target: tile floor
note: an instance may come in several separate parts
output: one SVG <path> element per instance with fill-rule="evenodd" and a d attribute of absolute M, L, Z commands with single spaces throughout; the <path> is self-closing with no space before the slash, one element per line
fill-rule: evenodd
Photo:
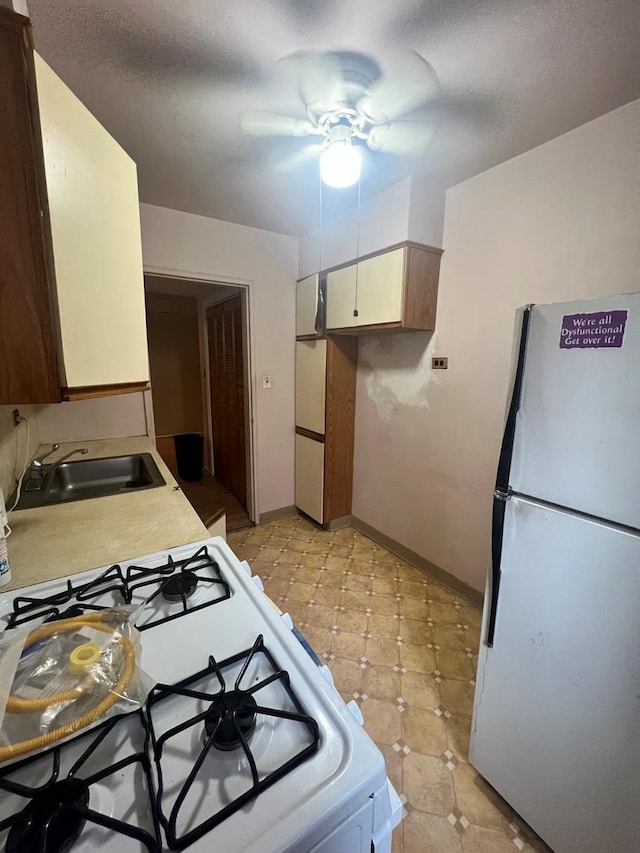
<path fill-rule="evenodd" d="M 349 527 L 331 534 L 298 516 L 229 534 L 229 543 L 241 559 L 247 559 L 264 581 L 266 591 L 283 610 L 287 610 L 319 655 L 329 663 L 336 685 L 346 702 L 355 698 L 363 713 L 366 729 L 385 756 L 388 774 L 404 802 L 404 818 L 393 837 L 393 853 L 501 853 L 548 850 L 468 763 L 468 747 L 481 610 Z"/>

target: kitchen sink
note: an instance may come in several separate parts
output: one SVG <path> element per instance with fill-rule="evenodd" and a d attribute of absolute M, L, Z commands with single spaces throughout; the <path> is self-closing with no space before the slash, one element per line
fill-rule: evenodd
<path fill-rule="evenodd" d="M 132 492 L 159 487 L 166 484 L 151 454 L 145 453 L 67 462 L 45 466 L 42 473 L 28 473 L 25 479 L 21 496 L 16 510 L 26 509 Z"/>

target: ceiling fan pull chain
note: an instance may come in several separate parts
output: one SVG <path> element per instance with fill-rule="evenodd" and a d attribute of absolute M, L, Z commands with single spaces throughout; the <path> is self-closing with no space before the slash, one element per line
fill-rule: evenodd
<path fill-rule="evenodd" d="M 319 181 L 319 220 L 318 253 L 318 276 L 322 271 L 322 252 L 323 230 L 323 182 L 319 172 L 318 171 Z"/>
<path fill-rule="evenodd" d="M 359 257 L 360 235 L 361 213 L 361 176 L 359 176 L 357 184 L 357 222 L 356 245 L 356 264 L 355 287 L 355 303 L 353 315 L 354 317 L 358 317 L 358 295 L 359 273 Z"/>

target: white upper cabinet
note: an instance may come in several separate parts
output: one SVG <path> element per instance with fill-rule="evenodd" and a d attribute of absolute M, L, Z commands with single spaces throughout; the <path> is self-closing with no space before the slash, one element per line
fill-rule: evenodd
<path fill-rule="evenodd" d="M 402 318 L 403 285 L 406 248 L 403 247 L 365 260 L 358 263 L 357 316 L 356 325 L 360 326 L 400 322 Z"/>
<path fill-rule="evenodd" d="M 306 336 L 319 334 L 316 324 L 318 310 L 319 286 L 318 281 L 319 275 L 315 274 L 297 282 L 296 292 L 296 336 Z"/>
<path fill-rule="evenodd" d="M 354 311 L 356 307 L 356 263 L 328 273 L 326 280 L 327 301 L 326 306 L 326 330 L 343 328 L 356 326 L 357 320 L 354 316 Z"/>
<path fill-rule="evenodd" d="M 149 378 L 140 226 L 136 166 L 134 162 L 40 57 L 36 53 L 35 63 L 54 259 L 63 376 L 60 381 L 69 388 L 146 382 Z"/>
<path fill-rule="evenodd" d="M 434 330 L 435 323 L 441 250 L 409 242 L 392 249 L 383 251 L 352 264 L 327 273 L 326 322 L 327 331 L 361 334 L 379 329 Z"/>

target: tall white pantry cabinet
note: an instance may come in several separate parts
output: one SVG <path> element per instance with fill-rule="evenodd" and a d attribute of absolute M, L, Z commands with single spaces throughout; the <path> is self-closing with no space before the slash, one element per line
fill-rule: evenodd
<path fill-rule="evenodd" d="M 295 479 L 296 506 L 319 523 L 328 525 L 350 515 L 353 456 L 353 436 L 357 357 L 357 339 L 348 337 L 337 339 L 308 335 L 299 337 L 296 343 L 296 456 Z M 298 285 L 298 292 L 304 294 L 298 303 L 297 320 L 297 331 L 315 328 L 317 306 L 312 299 L 304 301 L 309 291 L 306 280 Z"/>
<path fill-rule="evenodd" d="M 435 327 L 436 304 L 441 250 L 409 241 L 298 281 L 297 289 L 296 320 L 296 444 L 295 484 L 296 506 L 319 523 L 330 527 L 349 522 L 351 511 L 358 335 L 411 331 L 432 331 Z"/>

